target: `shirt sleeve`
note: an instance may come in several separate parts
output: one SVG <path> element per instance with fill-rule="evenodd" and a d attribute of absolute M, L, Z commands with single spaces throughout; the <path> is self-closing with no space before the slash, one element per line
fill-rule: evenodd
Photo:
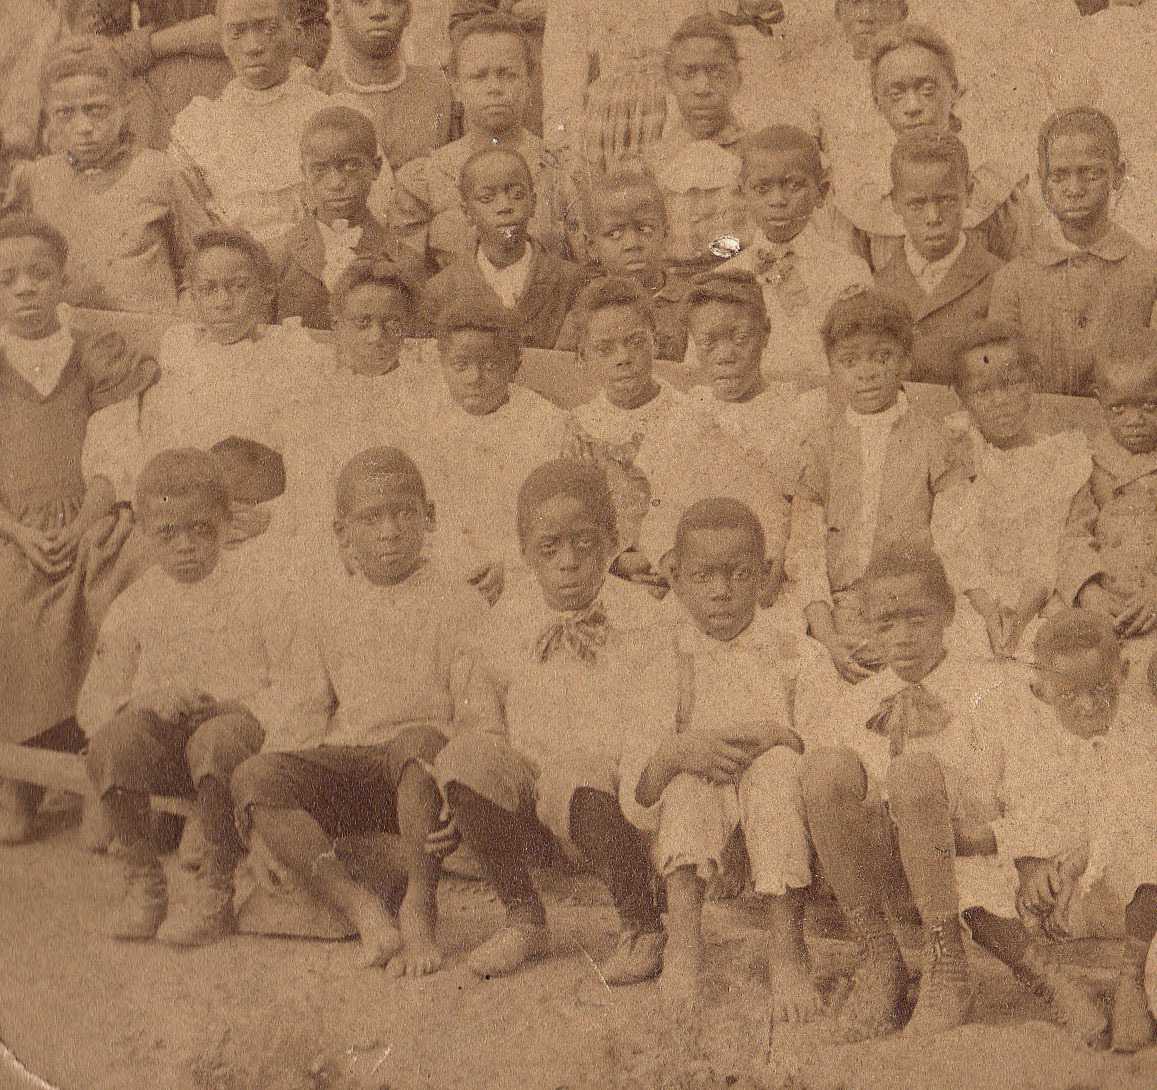
<path fill-rule="evenodd" d="M 96 412 L 90 417 L 82 451 L 82 475 L 87 483 L 98 477 L 104 477 L 112 483 L 118 500 L 131 501 L 133 483 L 141 458 L 138 398 L 118 402 Z"/>
<path fill-rule="evenodd" d="M 831 603 L 831 589 L 827 566 L 826 540 L 827 534 L 825 511 L 822 506 L 802 495 L 796 495 L 791 502 L 791 526 L 785 564 L 788 574 L 799 584 L 800 600 L 805 608 L 812 603 Z"/>
<path fill-rule="evenodd" d="M 131 605 L 135 598 L 123 596 L 112 603 L 101 626 L 96 648 L 78 698 L 76 718 L 83 733 L 90 738 L 118 713 L 130 699 L 141 650 Z"/>
<path fill-rule="evenodd" d="M 1020 299 L 1016 277 L 1017 267 L 1015 262 L 1000 269 L 994 274 L 988 312 L 988 318 L 1021 327 Z"/>
<path fill-rule="evenodd" d="M 115 332 L 94 337 L 83 347 L 83 362 L 90 381 L 89 398 L 92 411 L 96 411 L 116 403 L 139 395 L 155 382 L 159 374 L 156 361 L 130 348 L 123 337 Z"/>
<path fill-rule="evenodd" d="M 1078 593 L 1089 582 L 1105 570 L 1099 554 L 1094 546 L 1094 530 L 1100 513 L 1090 483 L 1085 484 L 1073 498 L 1062 534 L 1058 555 L 1057 589 L 1065 602 L 1075 604 Z"/>

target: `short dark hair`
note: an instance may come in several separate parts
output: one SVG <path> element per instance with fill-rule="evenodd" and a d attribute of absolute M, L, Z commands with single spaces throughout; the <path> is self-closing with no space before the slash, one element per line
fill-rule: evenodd
<path fill-rule="evenodd" d="M 568 459 L 556 459 L 542 464 L 532 471 L 520 487 L 517 498 L 516 521 L 520 544 L 525 547 L 532 519 L 541 505 L 558 495 L 566 495 L 580 500 L 611 542 L 616 543 L 618 539 L 616 512 L 605 474 L 602 469 L 592 464 Z"/>
<path fill-rule="evenodd" d="M 200 258 L 204 253 L 214 249 L 225 249 L 241 254 L 249 260 L 262 283 L 271 287 L 275 281 L 274 267 L 265 248 L 248 232 L 239 228 L 220 226 L 209 228 L 196 234 L 192 241 L 192 251 L 186 271 L 186 279 L 190 281 Z"/>
<path fill-rule="evenodd" d="M 857 584 L 863 591 L 881 580 L 911 577 L 919 577 L 932 597 L 950 610 L 955 610 L 956 597 L 942 562 L 936 553 L 925 547 L 903 548 L 898 546 L 875 553 Z"/>
<path fill-rule="evenodd" d="M 523 54 L 528 74 L 533 73 L 537 64 L 533 47 L 520 22 L 507 12 L 494 11 L 480 14 L 455 26 L 451 32 L 451 48 L 448 70 L 452 76 L 457 76 L 462 48 L 466 41 L 475 36 L 508 36 L 517 39 Z"/>
<path fill-rule="evenodd" d="M 1119 132 L 1116 125 L 1107 113 L 1089 106 L 1076 106 L 1053 113 L 1043 124 L 1038 137 L 1038 161 L 1042 174 L 1047 173 L 1051 143 L 1059 135 L 1066 133 L 1079 133 L 1091 136 L 1102 141 L 1106 146 L 1114 163 L 1120 163 L 1122 156 Z"/>
<path fill-rule="evenodd" d="M 367 478 L 393 476 L 399 478 L 399 483 L 409 486 L 423 503 L 427 502 L 426 485 L 418 467 L 411 457 L 399 448 L 387 446 L 378 446 L 363 450 L 348 460 L 340 470 L 335 483 L 335 514 L 339 519 L 348 514 L 353 503 L 353 489 L 356 482 Z"/>
<path fill-rule="evenodd" d="M 764 331 L 770 332 L 770 321 L 760 285 L 753 274 L 739 271 L 723 273 L 717 270 L 696 278 L 686 296 L 685 303 L 688 315 L 704 305 L 718 303 L 744 308 L 757 317 Z"/>
<path fill-rule="evenodd" d="M 898 172 L 901 164 L 939 164 L 953 169 L 967 186 L 971 177 L 971 168 L 967 149 L 959 137 L 952 133 L 924 131 L 904 132 L 897 139 L 890 156 L 890 175 L 893 186 L 897 185 Z"/>
<path fill-rule="evenodd" d="M 619 167 L 610 173 L 589 175 L 578 187 L 579 206 L 584 228 L 589 234 L 597 230 L 597 215 L 595 202 L 598 198 L 633 190 L 645 190 L 648 195 L 647 201 L 659 211 L 665 230 L 670 226 L 663 191 L 650 170 L 642 164 Z"/>
<path fill-rule="evenodd" d="M 1058 656 L 1089 650 L 1099 651 L 1106 665 L 1119 667 L 1122 660 L 1121 644 L 1111 617 L 1096 611 L 1067 607 L 1048 617 L 1037 631 L 1031 645 L 1036 667 L 1047 669 Z"/>
<path fill-rule="evenodd" d="M 319 110 L 310 116 L 302 130 L 301 143 L 304 144 L 305 139 L 321 131 L 340 131 L 352 136 L 358 148 L 372 160 L 379 158 L 380 152 L 376 131 L 373 124 L 367 116 L 360 111 L 348 106 L 331 106 Z"/>
<path fill-rule="evenodd" d="M 739 64 L 739 49 L 735 35 L 718 19 L 706 13 L 690 15 L 680 23 L 668 41 L 665 52 L 665 63 L 669 63 L 672 55 L 680 44 L 688 40 L 709 39 L 725 47 L 735 65 Z"/>
<path fill-rule="evenodd" d="M 219 460 L 208 452 L 197 448 L 187 447 L 166 449 L 153 456 L 145 465 L 137 479 L 134 502 L 138 514 L 144 509 L 146 501 L 153 498 L 162 500 L 198 494 L 208 498 L 226 520 L 229 516 L 232 497 L 225 472 Z"/>
<path fill-rule="evenodd" d="M 223 473 L 232 499 L 241 503 L 256 504 L 271 501 L 284 494 L 286 486 L 285 462 L 278 452 L 255 440 L 235 436 L 231 436 L 212 445 L 209 452 L 217 461 Z"/>
<path fill-rule="evenodd" d="M 279 11 L 289 23 L 293 23 L 298 19 L 302 4 L 302 0 L 278 0 L 278 7 Z M 228 0 L 215 0 L 214 7 L 214 12 L 219 18 L 221 8 Z"/>
<path fill-rule="evenodd" d="M 511 314 L 497 303 L 492 305 L 482 300 L 465 298 L 449 299 L 436 316 L 435 329 L 440 348 L 444 347 L 452 335 L 459 332 L 472 331 L 490 334 L 496 338 L 499 350 L 506 358 L 515 361 L 521 359 L 522 341 L 519 329 Z"/>
<path fill-rule="evenodd" d="M 30 238 L 38 239 L 52 249 L 59 261 L 61 269 L 65 267 L 68 258 L 69 248 L 66 238 L 56 227 L 41 218 L 21 213 L 0 216 L 0 241 Z"/>
<path fill-rule="evenodd" d="M 752 159 L 760 153 L 796 152 L 805 160 L 809 174 L 819 183 L 825 177 L 819 142 L 815 136 L 796 126 L 783 124 L 768 126 L 746 136 L 740 140 L 736 150 L 742 162 L 740 177 L 745 179 L 749 172 Z"/>
<path fill-rule="evenodd" d="M 766 559 L 766 535 L 761 522 L 748 505 L 732 497 L 710 497 L 695 502 L 684 511 L 676 527 L 673 552 L 677 560 L 682 555 L 687 535 L 696 530 L 733 529 L 745 531 L 750 534 L 753 546 L 761 562 Z"/>
<path fill-rule="evenodd" d="M 127 70 L 109 41 L 101 36 L 87 35 L 69 35 L 50 47 L 41 67 L 40 86 L 42 97 L 47 97 L 52 86 L 61 81 L 76 76 L 89 76 L 101 79 L 120 100 L 124 98 L 129 77 Z"/>
<path fill-rule="evenodd" d="M 586 336 L 592 319 L 599 311 L 619 306 L 634 307 L 643 317 L 652 332 L 656 331 L 656 320 L 653 306 L 647 294 L 636 281 L 620 277 L 599 277 L 585 286 L 578 295 L 571 311 L 580 345 Z"/>
<path fill-rule="evenodd" d="M 1041 382 L 1041 370 L 1038 358 L 1028 342 L 1018 328 L 1008 323 L 986 318 L 969 325 L 960 336 L 950 342 L 948 349 L 950 369 L 950 385 L 960 394 L 968 376 L 968 370 L 965 360 L 966 355 L 978 348 L 1000 345 L 1013 347 L 1016 354 L 1014 366 L 1038 388 Z"/>
<path fill-rule="evenodd" d="M 839 342 L 851 337 L 868 333 L 889 335 L 900 343 L 906 352 L 910 352 L 914 341 L 914 324 L 911 312 L 906 302 L 893 293 L 869 285 L 858 285 L 845 290 L 831 305 L 820 330 L 825 350 L 829 356 Z"/>
<path fill-rule="evenodd" d="M 1152 382 L 1157 382 L 1157 330 L 1137 329 L 1120 332 L 1099 342 L 1094 349 L 1094 385 L 1099 397 L 1103 392 L 1103 387 L 1114 381 L 1136 379 L 1144 375 Z"/>
<path fill-rule="evenodd" d="M 941 62 L 954 88 L 959 88 L 960 84 L 954 51 L 945 38 L 929 26 L 920 23 L 905 21 L 890 28 L 878 37 L 875 42 L 870 63 L 871 83 L 874 92 L 880 62 L 890 53 L 908 46 L 917 46 L 935 55 Z"/>
<path fill-rule="evenodd" d="M 513 148 L 499 145 L 488 145 L 471 154 L 463 164 L 459 173 L 458 186 L 459 193 L 464 201 L 470 198 L 470 177 L 477 164 L 491 158 L 504 158 L 517 163 L 525 173 L 530 190 L 534 192 L 534 179 L 529 165 L 523 155 Z"/>
<path fill-rule="evenodd" d="M 341 311 L 348 296 L 358 288 L 369 285 L 390 289 L 398 293 L 405 301 L 408 318 L 412 317 L 415 306 L 415 290 L 413 282 L 406 271 L 388 259 L 364 256 L 354 260 L 342 271 L 333 287 L 330 298 L 331 309 L 335 315 Z"/>

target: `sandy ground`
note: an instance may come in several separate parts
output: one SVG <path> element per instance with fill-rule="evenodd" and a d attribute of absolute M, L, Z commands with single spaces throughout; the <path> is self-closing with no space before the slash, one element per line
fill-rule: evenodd
<path fill-rule="evenodd" d="M 154 944 L 120 945 L 101 937 L 100 916 L 120 888 L 116 866 L 83 852 L 71 816 L 48 813 L 38 843 L 0 851 L 0 935 L 4 936 L 0 988 L 0 1033 L 11 1051 L 50 1085 L 65 1090 L 748 1090 L 1152 1090 L 1157 1084 L 1157 1048 L 1131 1058 L 1081 1051 L 1047 1023 L 1002 967 L 974 951 L 982 988 L 978 1022 L 930 1044 L 895 1038 L 861 1046 L 832 1045 L 831 1026 L 823 1020 L 801 1030 L 779 1029 L 768 1037 L 761 930 L 753 901 L 740 900 L 708 907 L 710 950 L 706 1012 L 699 1032 L 683 1032 L 664 1019 L 654 984 L 612 991 L 604 987 L 592 963 L 609 944 L 614 916 L 596 883 L 558 873 L 544 876 L 555 935 L 554 957 L 508 980 L 480 982 L 465 969 L 462 955 L 499 923 L 500 908 L 482 885 L 455 878 L 443 882 L 441 939 L 449 953 L 448 969 L 421 982 L 394 982 L 379 971 L 357 969 L 354 944 L 237 937 L 210 948 L 180 953 Z M 821 918 L 811 930 L 817 971 L 829 988 L 849 966 L 851 950 Z M 1112 946 L 1088 944 L 1066 950 L 1074 972 L 1101 990 L 1111 982 Z M 30 1084 L 0 1072 L 0 1088 L 16 1090 Z"/>

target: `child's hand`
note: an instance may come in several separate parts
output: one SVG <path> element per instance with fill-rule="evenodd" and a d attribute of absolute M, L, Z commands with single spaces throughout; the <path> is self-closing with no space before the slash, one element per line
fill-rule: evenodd
<path fill-rule="evenodd" d="M 1116 619 L 1119 611 L 1114 597 L 1102 586 L 1098 582 L 1090 581 L 1083 586 L 1077 595 L 1077 605 L 1083 609 L 1100 612 Z"/>
<path fill-rule="evenodd" d="M 753 751 L 750 739 L 741 737 L 728 738 L 690 733 L 675 735 L 671 742 L 671 757 L 675 766 L 682 772 L 701 776 L 716 784 L 733 784 L 747 768 L 756 755 Z"/>
<path fill-rule="evenodd" d="M 425 851 L 428 856 L 440 860 L 446 858 L 456 850 L 462 840 L 454 818 L 448 806 L 444 801 L 439 817 L 439 825 L 427 835 L 425 843 Z"/>
<path fill-rule="evenodd" d="M 856 684 L 873 675 L 872 671 L 857 658 L 865 649 L 862 644 L 836 634 L 832 636 L 826 646 L 832 659 L 833 664 L 841 678 L 848 683 Z"/>
<path fill-rule="evenodd" d="M 1026 925 L 1038 925 L 1052 912 L 1065 888 L 1072 880 L 1065 877 L 1054 859 L 1026 858 L 1015 861 L 1021 879 L 1016 898 L 1017 913 Z"/>
<path fill-rule="evenodd" d="M 610 569 L 613 574 L 630 582 L 646 587 L 653 596 L 661 600 L 669 590 L 668 581 L 662 574 L 654 570 L 648 558 L 643 554 L 634 549 L 627 549 L 616 558 Z"/>
<path fill-rule="evenodd" d="M 149 712 L 166 721 L 173 721 L 183 718 L 205 718 L 215 709 L 216 703 L 212 697 L 201 691 L 180 686 L 169 686 L 141 694 L 133 699 L 130 704 L 140 711 Z"/>
<path fill-rule="evenodd" d="M 504 565 L 499 561 L 491 561 L 478 566 L 470 570 L 466 575 L 467 582 L 477 590 L 490 605 L 494 605 L 501 596 L 504 588 Z"/>
<path fill-rule="evenodd" d="M 234 547 L 263 533 L 269 528 L 272 518 L 271 512 L 262 505 L 253 505 L 235 502 L 231 506 L 231 518 L 225 533 L 223 544 L 227 547 Z"/>
<path fill-rule="evenodd" d="M 58 551 L 55 535 L 27 526 L 18 524 L 9 531 L 9 536 L 20 549 L 33 567 L 50 578 L 55 578 L 66 573 L 71 567 L 72 557 Z"/>
<path fill-rule="evenodd" d="M 1145 635 L 1157 627 L 1157 604 L 1150 593 L 1143 591 L 1127 599 L 1122 609 L 1115 617 L 1115 627 L 1120 636 L 1130 638 Z"/>

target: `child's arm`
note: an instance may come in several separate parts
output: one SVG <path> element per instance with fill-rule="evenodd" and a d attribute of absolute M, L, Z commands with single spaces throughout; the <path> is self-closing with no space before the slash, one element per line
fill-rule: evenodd
<path fill-rule="evenodd" d="M 644 767 L 635 789 L 635 800 L 640 806 L 649 808 L 658 802 L 664 790 L 677 775 L 684 773 L 701 776 L 714 784 L 734 784 L 758 753 L 754 752 L 749 739 L 722 737 L 691 732 L 671 735 L 663 741 Z"/>
<path fill-rule="evenodd" d="M 993 278 L 988 313 L 990 319 L 1012 324 L 1019 327 L 1021 323 L 1021 308 L 1019 294 L 1019 285 L 1016 278 L 1018 271 L 1015 262 L 996 271 Z"/>
<path fill-rule="evenodd" d="M 1096 549 L 1094 531 L 1100 513 L 1090 483 L 1086 483 L 1073 499 L 1062 535 L 1058 561 L 1058 590 L 1066 602 L 1078 604 L 1081 608 L 1101 610 L 1111 616 L 1116 616 L 1116 606 L 1109 595 L 1100 585 L 1100 578 L 1104 570 L 1100 555 Z"/>
<path fill-rule="evenodd" d="M 51 534 L 24 524 L 11 514 L 4 505 L 0 502 L 0 538 L 5 538 L 18 547 L 33 567 L 51 579 L 67 572 L 72 563 L 70 559 L 62 561 L 54 555 L 54 540 Z"/>

